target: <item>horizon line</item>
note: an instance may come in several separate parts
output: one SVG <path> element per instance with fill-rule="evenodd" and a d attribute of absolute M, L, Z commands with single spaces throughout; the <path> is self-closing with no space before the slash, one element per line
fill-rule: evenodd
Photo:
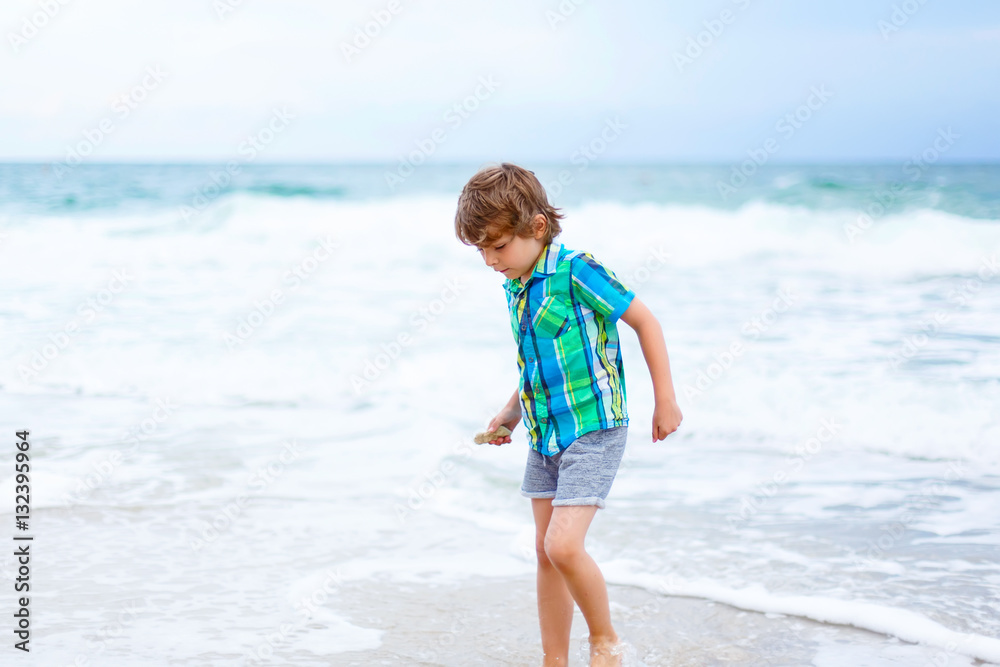
<path fill-rule="evenodd" d="M 232 160 L 232 157 L 217 159 L 153 159 L 149 158 L 116 160 L 90 160 L 73 166 L 73 168 L 103 166 L 186 166 L 223 165 Z M 911 157 L 898 158 L 857 159 L 853 161 L 833 160 L 774 161 L 763 165 L 757 165 L 759 169 L 778 167 L 814 167 L 897 166 L 905 164 Z M 587 168 L 620 167 L 721 167 L 726 168 L 741 164 L 743 160 L 702 160 L 616 161 L 608 160 L 590 164 Z M 328 167 L 375 167 L 382 168 L 395 165 L 398 161 L 354 160 L 335 161 L 323 160 L 291 160 L 285 161 L 271 160 L 242 163 L 240 168 L 255 167 L 290 167 L 305 166 Z M 463 167 L 510 162 L 522 165 L 528 164 L 550 167 L 566 167 L 570 164 L 564 161 L 534 160 L 475 160 L 441 162 L 421 165 L 421 169 L 427 167 Z M 939 166 L 1000 166 L 1000 158 L 985 158 L 983 159 L 940 160 L 926 166 L 932 168 Z M 48 160 L 32 158 L 0 159 L 0 166 L 52 166 L 60 164 L 60 160 Z"/>

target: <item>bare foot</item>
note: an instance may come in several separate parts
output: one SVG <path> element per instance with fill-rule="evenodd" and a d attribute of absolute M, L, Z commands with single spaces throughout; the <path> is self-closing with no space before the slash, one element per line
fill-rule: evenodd
<path fill-rule="evenodd" d="M 568 664 L 568 657 L 556 656 L 552 656 L 543 653 L 543 662 L 542 667 L 566 667 Z"/>
<path fill-rule="evenodd" d="M 626 645 L 618 640 L 617 635 L 612 639 L 608 639 L 594 640 L 590 645 L 590 667 L 621 667 L 622 661 L 621 655 L 624 651 Z"/>

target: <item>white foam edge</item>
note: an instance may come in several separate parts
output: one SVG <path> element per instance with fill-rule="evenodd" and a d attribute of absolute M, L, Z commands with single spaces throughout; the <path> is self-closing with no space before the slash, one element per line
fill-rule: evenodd
<path fill-rule="evenodd" d="M 634 586 L 669 595 L 707 599 L 750 611 L 781 614 L 806 618 L 825 623 L 847 625 L 897 638 L 908 642 L 930 646 L 985 661 L 1000 662 L 1000 640 L 972 633 L 963 633 L 951 630 L 919 613 L 903 609 L 867 602 L 806 595 L 786 596 L 774 595 L 758 583 L 742 589 L 730 588 L 711 581 L 700 580 L 686 581 L 674 575 L 664 577 L 634 571 L 638 561 L 621 559 L 601 564 L 602 573 L 609 583 Z"/>

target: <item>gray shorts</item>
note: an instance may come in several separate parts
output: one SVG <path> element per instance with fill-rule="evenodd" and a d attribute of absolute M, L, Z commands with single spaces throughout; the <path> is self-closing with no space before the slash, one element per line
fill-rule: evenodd
<path fill-rule="evenodd" d="M 576 439 L 565 449 L 550 457 L 530 448 L 521 491 L 522 496 L 533 498 L 553 498 L 552 506 L 595 505 L 600 509 L 605 508 L 605 501 L 617 473 L 626 443 L 627 425 L 610 428 L 588 432 Z"/>

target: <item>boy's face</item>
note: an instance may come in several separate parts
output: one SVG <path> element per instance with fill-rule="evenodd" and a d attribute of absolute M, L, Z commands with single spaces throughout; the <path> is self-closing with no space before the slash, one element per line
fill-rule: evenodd
<path fill-rule="evenodd" d="M 480 247 L 479 251 L 487 266 L 511 279 L 520 278 L 523 284 L 530 277 L 538 258 L 545 246 L 544 238 L 545 234 L 545 216 L 538 215 L 534 225 L 534 236 L 526 238 L 518 236 L 511 232 L 504 235 L 494 242 Z"/>

